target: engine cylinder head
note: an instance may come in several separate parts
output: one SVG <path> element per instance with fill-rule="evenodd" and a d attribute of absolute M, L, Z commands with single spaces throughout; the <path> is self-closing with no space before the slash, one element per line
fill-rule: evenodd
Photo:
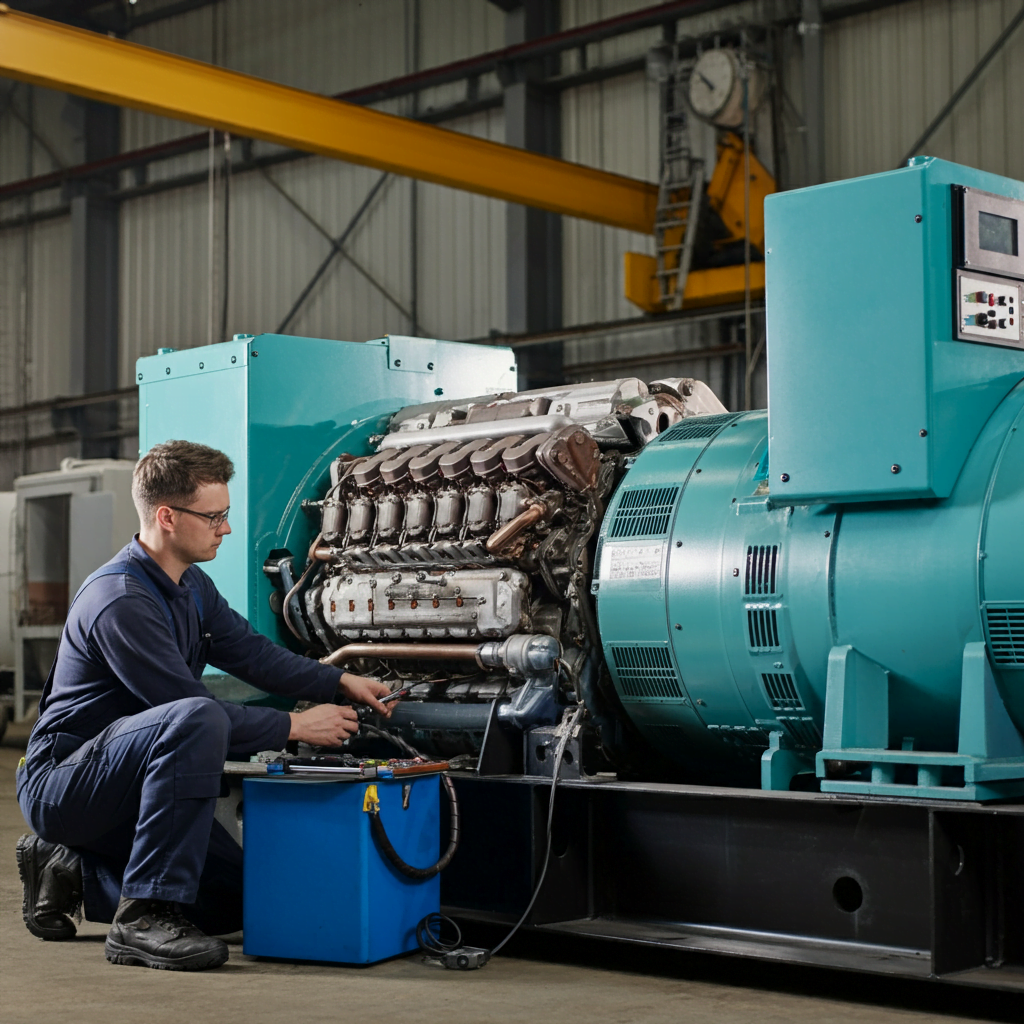
<path fill-rule="evenodd" d="M 468 531 L 474 535 L 480 535 L 488 533 L 494 528 L 497 508 L 497 497 L 492 487 L 484 485 L 478 485 L 469 489 L 467 493 L 468 502 L 466 517 Z"/>
<path fill-rule="evenodd" d="M 348 538 L 351 543 L 362 543 L 368 540 L 372 532 L 375 515 L 375 504 L 369 496 L 359 495 L 349 502 L 349 523 Z"/>
<path fill-rule="evenodd" d="M 423 538 L 428 533 L 433 517 L 433 499 L 431 495 L 423 491 L 414 491 L 405 496 L 405 526 L 406 536 L 412 540 Z"/>
<path fill-rule="evenodd" d="M 465 500 L 462 492 L 455 488 L 446 488 L 437 494 L 435 502 L 435 511 L 434 524 L 437 535 L 441 537 L 449 537 L 459 532 L 463 520 Z"/>
<path fill-rule="evenodd" d="M 376 505 L 376 523 L 378 539 L 389 541 L 396 538 L 402 527 L 404 516 L 404 504 L 400 496 L 392 492 L 388 492 L 377 498 Z"/>
<path fill-rule="evenodd" d="M 498 490 L 498 522 L 504 524 L 515 518 L 525 510 L 528 499 L 534 494 L 526 484 L 519 482 L 506 482 Z"/>
<path fill-rule="evenodd" d="M 347 507 L 344 502 L 333 499 L 329 499 L 324 503 L 321 530 L 324 540 L 329 544 L 339 543 L 344 537 L 347 514 Z"/>

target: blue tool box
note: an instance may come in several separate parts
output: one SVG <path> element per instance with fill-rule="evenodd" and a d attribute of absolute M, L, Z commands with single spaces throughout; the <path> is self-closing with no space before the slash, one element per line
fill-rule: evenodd
<path fill-rule="evenodd" d="M 407 864 L 425 868 L 438 861 L 440 844 L 439 779 L 437 775 L 405 780 L 358 782 L 327 780 L 248 778 L 244 779 L 244 953 L 249 955 L 367 965 L 417 949 L 416 923 L 440 907 L 440 878 L 417 881 L 403 876 L 382 856 L 370 832 L 370 815 L 363 810 L 369 788 L 376 787 L 381 819 L 394 849 Z"/>

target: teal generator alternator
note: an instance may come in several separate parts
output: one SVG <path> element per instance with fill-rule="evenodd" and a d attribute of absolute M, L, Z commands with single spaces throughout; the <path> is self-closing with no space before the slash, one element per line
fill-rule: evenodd
<path fill-rule="evenodd" d="M 738 777 L 767 788 L 787 788 L 797 774 L 816 772 L 825 791 L 985 799 L 1024 793 L 1024 350 L 1019 323 L 1024 258 L 986 250 L 984 244 L 1011 249 L 976 229 L 986 218 L 1024 212 L 1022 184 L 926 158 L 900 171 L 772 197 L 766 205 L 770 411 L 689 418 L 662 434 L 636 457 L 611 500 L 602 528 L 593 586 L 607 667 L 625 712 L 645 739 L 697 781 Z"/>

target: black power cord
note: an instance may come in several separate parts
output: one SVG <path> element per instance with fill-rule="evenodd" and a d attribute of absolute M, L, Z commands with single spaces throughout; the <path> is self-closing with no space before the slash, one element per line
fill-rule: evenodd
<path fill-rule="evenodd" d="M 546 847 L 541 873 L 528 904 L 520 918 L 504 938 L 490 950 L 461 946 L 461 931 L 453 920 L 438 913 L 431 914 L 420 921 L 417 927 L 417 940 L 421 950 L 442 963 L 445 967 L 465 970 L 482 967 L 509 942 L 527 919 L 535 904 L 546 878 L 552 847 L 555 797 L 566 745 L 575 730 L 584 709 L 580 703 L 564 725 L 555 756 L 555 764 L 550 793 L 546 829 Z M 445 922 L 455 930 L 457 938 L 455 944 L 441 942 L 440 928 Z"/>

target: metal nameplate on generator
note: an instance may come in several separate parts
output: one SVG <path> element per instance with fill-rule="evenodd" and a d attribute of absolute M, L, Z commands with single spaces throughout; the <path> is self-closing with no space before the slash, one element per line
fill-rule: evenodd
<path fill-rule="evenodd" d="M 664 544 L 605 544 L 602 563 L 607 566 L 607 570 L 602 572 L 602 578 L 609 580 L 660 579 L 664 560 Z"/>

